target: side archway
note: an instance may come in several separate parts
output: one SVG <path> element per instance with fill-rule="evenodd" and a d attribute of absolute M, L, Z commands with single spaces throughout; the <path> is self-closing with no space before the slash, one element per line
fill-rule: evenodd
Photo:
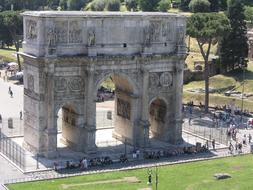
<path fill-rule="evenodd" d="M 163 137 L 165 133 L 166 127 L 166 120 L 168 107 L 166 102 L 163 98 L 157 97 L 152 100 L 149 105 L 149 114 L 150 132 L 149 134 L 150 138 L 151 138 L 163 140 Z"/>

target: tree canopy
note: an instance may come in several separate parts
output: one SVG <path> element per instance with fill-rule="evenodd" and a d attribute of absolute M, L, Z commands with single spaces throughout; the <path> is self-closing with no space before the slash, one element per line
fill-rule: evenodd
<path fill-rule="evenodd" d="M 223 38 L 221 48 L 221 58 L 222 62 L 228 66 L 233 69 L 235 65 L 240 63 L 242 59 L 246 58 L 248 56 L 247 29 L 244 12 L 244 6 L 241 0 L 230 0 L 228 3 L 228 9 L 227 14 L 230 21 L 231 26 L 231 30 L 227 36 Z"/>
<path fill-rule="evenodd" d="M 139 6 L 142 11 L 150 12 L 155 11 L 157 10 L 158 4 L 160 0 L 139 0 Z"/>
<path fill-rule="evenodd" d="M 191 37 L 196 38 L 200 51 L 205 63 L 204 75 L 205 83 L 205 112 L 208 112 L 209 100 L 209 69 L 208 60 L 210 53 L 211 45 L 217 43 L 217 39 L 222 37 L 226 35 L 229 31 L 230 30 L 230 26 L 228 18 L 223 14 L 217 13 L 195 13 L 188 19 L 187 26 L 187 34 Z"/>
<path fill-rule="evenodd" d="M 210 12 L 210 2 L 207 0 L 191 0 L 190 5 L 189 3 L 189 8 L 191 12 L 195 13 L 200 12 Z"/>

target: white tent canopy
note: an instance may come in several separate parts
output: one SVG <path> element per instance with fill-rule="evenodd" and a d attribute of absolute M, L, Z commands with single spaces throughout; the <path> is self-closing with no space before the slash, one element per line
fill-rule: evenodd
<path fill-rule="evenodd" d="M 15 66 L 19 65 L 15 62 L 11 62 L 6 65 L 10 66 Z"/>

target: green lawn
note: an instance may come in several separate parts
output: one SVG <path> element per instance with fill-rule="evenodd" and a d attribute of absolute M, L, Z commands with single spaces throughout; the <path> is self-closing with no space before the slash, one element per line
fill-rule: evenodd
<path fill-rule="evenodd" d="M 15 57 L 16 51 L 14 47 L 12 47 L 8 48 L 0 49 L 0 59 L 2 59 L 8 62 L 17 62 L 17 58 Z M 22 59 L 21 57 L 21 61 L 22 63 Z M 19 50 L 22 51 L 22 49 Z"/>
<path fill-rule="evenodd" d="M 210 77 L 209 80 L 209 87 L 211 88 L 218 89 L 227 88 L 231 86 L 235 86 L 237 85 L 237 81 L 232 77 L 230 77 L 222 75 L 215 75 L 217 76 Z M 203 88 L 204 90 L 204 81 L 194 81 L 189 83 L 185 85 L 184 86 L 184 90 L 200 88 Z"/>
<path fill-rule="evenodd" d="M 219 159 L 208 161 L 203 161 L 191 163 L 177 165 L 165 166 L 158 168 L 159 178 L 159 182 L 158 189 L 161 190 L 251 190 L 253 186 L 253 158 L 251 154 L 246 156 L 242 156 Z M 37 182 L 33 182 L 9 185 L 10 190 L 85 190 L 136 190 L 147 187 L 147 169 L 138 169 L 140 170 L 135 170 L 88 175 L 83 176 L 60 179 Z M 124 182 L 103 184 L 84 184 L 87 183 L 108 180 L 120 179 L 127 176 L 131 177 L 135 176 L 142 182 L 138 183 L 128 183 Z M 212 176 L 216 173 L 229 173 L 233 178 L 218 181 Z M 66 185 L 77 185 L 67 188 L 63 188 L 64 183 Z"/>
<path fill-rule="evenodd" d="M 243 72 L 234 71 L 225 75 L 217 75 L 209 78 L 210 86 L 210 88 L 220 89 L 221 88 L 226 88 L 231 86 L 235 86 L 235 90 L 241 92 L 242 92 L 242 90 Z M 204 89 L 204 81 L 194 81 L 184 85 L 184 95 L 183 99 L 184 103 L 186 103 L 190 101 L 194 101 L 198 104 L 200 102 L 204 103 L 204 93 L 192 93 L 187 90 L 191 89 L 195 89 L 200 88 Z M 229 97 L 225 96 L 223 91 L 222 93 L 210 94 L 210 105 L 213 106 L 219 105 L 230 104 L 234 98 L 237 106 L 241 107 L 241 98 Z M 253 94 L 253 63 L 251 62 L 248 66 L 247 71 L 246 69 L 245 74 L 244 93 L 251 94 Z M 253 97 L 249 97 L 249 99 L 245 99 L 244 102 L 244 109 L 248 110 L 253 111 Z"/>

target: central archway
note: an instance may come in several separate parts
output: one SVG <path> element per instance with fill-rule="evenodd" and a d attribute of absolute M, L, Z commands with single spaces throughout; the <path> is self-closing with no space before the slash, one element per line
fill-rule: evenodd
<path fill-rule="evenodd" d="M 137 114 L 135 109 L 137 105 L 136 100 L 138 93 L 136 85 L 126 74 L 120 73 L 110 73 L 101 78 L 96 85 L 96 89 L 95 93 L 97 97 L 96 99 L 101 103 L 96 103 L 96 128 L 97 126 L 96 141 L 97 143 L 103 141 L 113 142 L 120 141 L 124 143 L 134 145 L 135 143 L 135 126 L 134 126 Z M 98 121 L 101 120 L 101 114 L 103 119 L 103 125 L 112 125 L 107 128 L 109 132 L 104 135 L 100 135 L 103 133 L 98 133 L 98 128 L 101 127 L 101 123 Z M 100 93 L 102 88 L 105 93 Z M 105 106 L 100 107 L 104 104 Z"/>

